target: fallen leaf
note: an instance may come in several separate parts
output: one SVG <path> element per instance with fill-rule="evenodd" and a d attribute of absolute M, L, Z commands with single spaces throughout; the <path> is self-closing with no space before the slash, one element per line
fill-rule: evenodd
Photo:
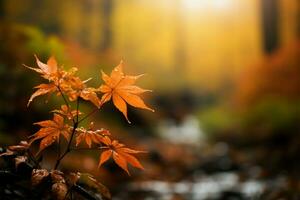
<path fill-rule="evenodd" d="M 15 159 L 15 168 L 17 169 L 20 164 L 26 162 L 27 161 L 27 157 L 25 156 L 17 156 Z"/>
<path fill-rule="evenodd" d="M 100 193 L 103 200 L 111 200 L 111 195 L 109 191 L 106 186 L 105 186 L 101 183 L 95 178 L 91 175 L 87 173 L 82 173 L 80 177 L 79 182 L 80 184 L 84 184 L 90 187 L 95 189 Z"/>
<path fill-rule="evenodd" d="M 34 187 L 40 184 L 44 178 L 48 177 L 49 173 L 46 169 L 33 169 L 31 179 L 31 183 L 33 187 Z"/>
<path fill-rule="evenodd" d="M 69 187 L 71 187 L 76 184 L 79 179 L 80 179 L 81 175 L 81 174 L 80 172 L 74 173 L 75 172 L 71 172 L 67 174 L 66 179 L 67 184 L 68 182 Z"/>
<path fill-rule="evenodd" d="M 60 182 L 56 183 L 54 183 L 51 188 L 52 193 L 55 199 L 60 200 L 64 200 L 67 194 L 68 190 L 66 183 Z"/>
<path fill-rule="evenodd" d="M 9 146 L 8 149 L 12 151 L 18 151 L 16 152 L 22 151 L 26 151 L 29 147 L 30 146 L 27 141 L 22 141 L 17 145 Z"/>

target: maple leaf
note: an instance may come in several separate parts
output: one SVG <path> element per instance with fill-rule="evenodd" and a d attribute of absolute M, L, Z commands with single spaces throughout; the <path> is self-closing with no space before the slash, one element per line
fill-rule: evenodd
<path fill-rule="evenodd" d="M 99 108 L 100 108 L 100 100 L 97 95 L 95 91 L 97 90 L 93 88 L 84 88 L 84 89 L 80 91 L 79 96 L 83 99 L 91 102 L 96 106 Z"/>
<path fill-rule="evenodd" d="M 39 73 L 44 78 L 52 82 L 48 84 L 41 84 L 35 87 L 37 89 L 31 96 L 28 102 L 27 107 L 32 102 L 34 98 L 38 96 L 47 94 L 48 93 L 52 93 L 57 91 L 58 90 L 57 86 L 59 82 L 60 78 L 60 72 L 58 69 L 57 62 L 55 58 L 53 56 L 48 59 L 47 64 L 44 63 L 40 61 L 36 55 L 35 56 L 36 60 L 38 67 L 39 68 L 35 68 L 29 67 L 25 65 L 24 66 Z"/>
<path fill-rule="evenodd" d="M 55 84 L 51 83 L 47 84 L 41 84 L 35 87 L 36 88 L 38 89 L 31 95 L 31 96 L 27 104 L 27 106 L 29 106 L 31 102 L 32 102 L 34 98 L 38 96 L 47 94 L 48 93 L 53 93 L 57 91 L 57 86 Z"/>
<path fill-rule="evenodd" d="M 84 84 L 91 79 L 83 81 L 75 75 L 77 68 L 73 67 L 70 71 L 66 71 L 58 67 L 56 59 L 53 57 L 49 58 L 46 64 L 40 61 L 36 55 L 35 56 L 38 68 L 34 68 L 23 65 L 26 67 L 37 72 L 44 78 L 51 82 L 48 84 L 41 84 L 35 87 L 37 90 L 32 94 L 27 105 L 28 107 L 35 97 L 49 93 L 58 92 L 58 95 L 62 95 L 61 93 L 68 95 L 70 101 L 75 101 L 79 96 L 83 99 L 91 102 L 99 108 L 100 106 L 100 100 L 96 94 L 97 90 L 94 88 L 88 87 Z"/>
<path fill-rule="evenodd" d="M 87 129 L 81 127 L 76 129 L 76 146 L 78 146 L 83 140 L 91 149 L 92 142 L 96 144 L 99 144 L 104 142 L 104 137 L 110 135 L 109 131 L 104 129 L 93 130 L 94 123 L 92 121 L 88 130 L 85 130 Z"/>
<path fill-rule="evenodd" d="M 123 62 L 121 61 L 117 68 L 116 66 L 109 76 L 102 71 L 102 78 L 105 83 L 101 85 L 98 89 L 100 92 L 104 93 L 101 99 L 102 104 L 108 101 L 112 98 L 112 100 L 117 109 L 122 112 L 129 123 L 131 122 L 128 120 L 127 111 L 127 103 L 132 106 L 139 108 L 146 109 L 154 112 L 154 110 L 147 106 L 144 102 L 138 95 L 151 90 L 146 90 L 134 85 L 137 79 L 143 75 L 136 76 L 132 76 L 124 75 L 123 70 Z"/>
<path fill-rule="evenodd" d="M 68 120 L 72 120 L 75 116 L 83 114 L 82 112 L 75 110 L 71 110 L 71 108 L 70 108 L 66 105 L 62 105 L 60 110 L 54 110 L 50 112 L 52 112 L 63 115 L 64 117 L 65 115 Z"/>
<path fill-rule="evenodd" d="M 47 120 L 35 123 L 33 124 L 36 124 L 42 127 L 40 130 L 29 138 L 33 138 L 29 141 L 29 145 L 30 144 L 36 140 L 42 139 L 40 143 L 38 154 L 47 147 L 54 143 L 54 142 L 59 140 L 60 135 L 63 135 L 68 141 L 70 133 L 70 129 L 68 125 L 64 124 L 64 118 L 58 114 L 54 114 L 53 120 Z"/>
<path fill-rule="evenodd" d="M 24 154 L 24 152 L 25 152 L 29 149 L 29 145 L 27 141 L 21 141 L 18 145 L 8 146 L 8 149 L 7 147 L 6 152 L 0 154 L 0 158 L 2 156 L 8 156 L 13 155 Z"/>
<path fill-rule="evenodd" d="M 35 68 L 29 67 L 25 65 L 24 66 L 41 74 L 42 77 L 48 80 L 52 80 L 56 78 L 58 70 L 57 63 L 56 59 L 52 56 L 48 59 L 47 64 L 44 63 L 40 61 L 36 55 L 34 55 L 36 59 L 37 64 L 39 68 Z"/>
<path fill-rule="evenodd" d="M 146 153 L 143 151 L 139 151 L 135 150 L 125 147 L 125 145 L 120 143 L 116 140 L 111 141 L 111 139 L 107 137 L 105 137 L 105 141 L 104 142 L 107 146 L 108 149 L 103 151 L 100 156 L 98 168 L 104 163 L 111 157 L 112 157 L 115 163 L 130 175 L 128 169 L 128 163 L 132 165 L 132 166 L 140 169 L 144 169 L 140 162 L 132 154 L 142 153 Z"/>
<path fill-rule="evenodd" d="M 92 102 L 93 104 L 99 108 L 100 106 L 100 100 L 97 95 L 96 92 L 99 91 L 94 88 L 90 87 L 88 87 L 84 84 L 91 79 L 83 81 L 78 77 L 71 75 L 67 75 L 69 76 L 65 78 L 64 83 L 62 87 L 65 92 L 68 96 L 70 101 L 74 101 L 77 100 L 78 97 L 80 97 L 85 100 Z"/>

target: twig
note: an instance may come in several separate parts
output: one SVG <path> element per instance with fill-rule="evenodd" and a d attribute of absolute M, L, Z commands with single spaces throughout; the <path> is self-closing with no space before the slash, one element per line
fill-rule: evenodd
<path fill-rule="evenodd" d="M 105 97 L 107 98 L 101 99 L 100 104 L 98 109 L 98 107 L 93 109 L 93 110 L 81 119 L 78 121 L 78 124 L 85 120 L 85 119 L 89 117 L 99 110 L 103 105 L 106 101 L 108 96 Z"/>
<path fill-rule="evenodd" d="M 58 158 L 54 168 L 55 171 L 57 169 L 61 161 L 66 155 L 66 154 L 70 152 L 70 147 L 72 142 L 73 136 L 74 138 L 75 131 L 78 126 L 78 124 L 76 121 L 75 123 L 72 130 L 71 136 L 69 141 L 65 152 Z"/>
<path fill-rule="evenodd" d="M 72 110 L 71 109 L 70 105 L 68 101 L 64 95 L 59 85 L 56 85 L 56 86 L 60 93 L 65 103 L 68 108 L 68 110 Z M 75 121 L 73 117 L 72 122 L 73 120 L 73 124 L 75 124 Z M 78 115 L 78 112 L 77 113 Z"/>
<path fill-rule="evenodd" d="M 71 151 L 71 147 L 72 141 L 76 131 L 76 129 L 78 126 L 78 119 L 79 111 L 78 113 L 79 105 L 79 99 L 77 99 L 77 108 L 76 112 L 77 110 L 76 122 L 73 118 L 73 127 L 72 131 L 71 136 L 66 149 L 64 153 L 57 159 L 54 169 L 56 170 L 58 167 L 62 159 Z"/>
<path fill-rule="evenodd" d="M 58 146 L 57 155 L 57 159 L 59 159 L 61 154 L 61 150 L 60 145 L 61 147 L 61 141 L 59 137 Z"/>
<path fill-rule="evenodd" d="M 86 119 L 87 118 L 94 114 L 94 113 L 98 111 L 98 109 L 101 109 L 99 108 L 94 108 L 93 110 L 81 119 L 77 122 L 80 123 Z"/>

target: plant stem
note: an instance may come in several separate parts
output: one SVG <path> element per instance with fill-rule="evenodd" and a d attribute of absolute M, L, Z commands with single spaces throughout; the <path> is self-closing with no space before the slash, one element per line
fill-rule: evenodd
<path fill-rule="evenodd" d="M 79 109 L 79 99 L 77 99 L 77 103 L 76 110 L 77 108 L 76 112 L 77 112 L 76 118 L 76 122 L 74 118 L 73 120 L 73 127 L 70 139 L 68 142 L 67 147 L 64 153 L 57 159 L 54 169 L 56 170 L 58 167 L 62 159 L 71 151 L 71 147 L 72 141 L 74 137 L 75 133 L 79 123 L 78 121 Z"/>
<path fill-rule="evenodd" d="M 60 93 L 61 94 L 64 101 L 68 108 L 70 108 L 69 104 L 61 89 L 59 86 L 56 86 L 58 89 Z"/>
<path fill-rule="evenodd" d="M 64 153 L 57 159 L 54 169 L 55 170 L 57 169 L 61 161 L 66 155 L 66 154 L 70 152 L 71 148 L 70 147 L 75 133 L 77 126 L 78 128 L 78 124 L 76 121 L 75 123 L 72 130 L 71 136 L 66 149 Z"/>
<path fill-rule="evenodd" d="M 57 155 L 57 159 L 59 159 L 61 154 L 61 141 L 59 137 L 58 146 Z"/>
<path fill-rule="evenodd" d="M 85 120 L 85 119 L 89 117 L 98 111 L 106 101 L 106 100 L 108 96 L 107 96 L 103 99 L 101 99 L 100 104 L 98 109 L 98 107 L 93 109 L 92 111 L 78 121 L 78 123 L 78 124 Z M 78 118 L 76 119 L 78 120 Z"/>
<path fill-rule="evenodd" d="M 76 111 L 76 120 L 79 125 L 79 120 L 78 122 L 79 118 L 79 98 L 77 98 Z"/>
<path fill-rule="evenodd" d="M 93 109 L 90 113 L 89 113 L 77 122 L 80 123 L 86 119 L 87 118 L 94 114 L 94 113 L 98 111 L 98 108 Z M 99 109 L 100 109 L 100 108 L 99 107 Z"/>
<path fill-rule="evenodd" d="M 64 95 L 59 85 L 56 86 L 60 93 L 65 103 L 68 108 L 68 110 L 71 110 L 70 105 L 68 101 Z M 78 104 L 79 106 L 78 98 L 77 100 L 77 119 L 78 117 Z M 75 121 L 73 117 L 72 122 L 73 120 L 73 124 L 75 124 Z"/>

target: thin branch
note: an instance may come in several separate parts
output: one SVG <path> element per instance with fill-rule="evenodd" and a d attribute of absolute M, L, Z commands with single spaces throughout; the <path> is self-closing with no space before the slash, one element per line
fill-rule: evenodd
<path fill-rule="evenodd" d="M 93 110 L 81 119 L 77 122 L 80 123 L 92 115 L 98 111 L 98 108 L 94 108 Z M 100 109 L 100 108 L 99 107 L 99 109 Z"/>
<path fill-rule="evenodd" d="M 70 152 L 70 149 L 72 141 L 76 131 L 77 126 L 78 128 L 78 124 L 76 121 L 75 123 L 72 130 L 71 136 L 66 149 L 64 153 L 57 159 L 54 169 L 55 170 L 57 169 L 61 161 L 66 155 L 66 154 Z"/>
<path fill-rule="evenodd" d="M 78 123 L 79 118 L 79 98 L 77 97 L 76 111 L 76 120 L 78 124 L 79 122 Z"/>
<path fill-rule="evenodd" d="M 101 108 L 106 101 L 108 96 L 105 97 L 107 98 L 101 99 L 100 103 L 99 108 L 95 108 L 89 113 L 88 114 L 78 121 L 78 125 L 80 123 L 95 113 L 100 109 L 101 109 Z"/>
<path fill-rule="evenodd" d="M 70 105 L 67 99 L 64 95 L 59 85 L 56 85 L 56 86 L 60 93 L 65 103 L 68 108 L 68 110 L 72 110 L 71 109 Z M 75 120 L 73 119 L 72 118 L 73 124 L 75 124 Z"/>
<path fill-rule="evenodd" d="M 76 130 L 78 126 L 78 121 L 79 109 L 78 111 L 79 107 L 79 99 L 77 99 L 77 109 L 76 122 L 73 117 L 73 127 L 72 131 L 71 136 L 66 149 L 64 153 L 57 159 L 54 169 L 57 169 L 61 161 L 71 150 L 71 146 L 73 138 L 75 134 Z"/>
<path fill-rule="evenodd" d="M 61 150 L 60 145 L 61 147 L 61 141 L 59 137 L 58 146 L 57 155 L 57 159 L 59 159 L 61 154 Z"/>
<path fill-rule="evenodd" d="M 55 86 L 57 87 L 64 101 L 68 108 L 70 108 L 69 102 L 68 102 L 61 89 L 59 86 L 60 85 Z"/>

